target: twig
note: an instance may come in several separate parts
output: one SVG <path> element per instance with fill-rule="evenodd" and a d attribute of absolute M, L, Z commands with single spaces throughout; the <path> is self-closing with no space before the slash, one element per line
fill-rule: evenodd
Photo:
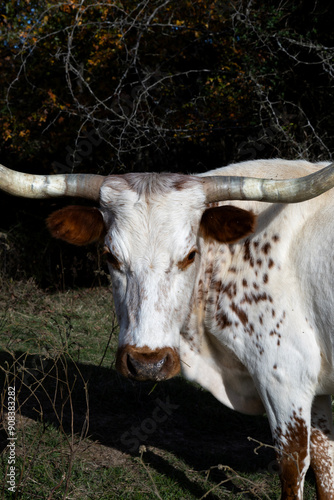
<path fill-rule="evenodd" d="M 143 453 L 147 451 L 145 446 L 143 445 L 141 445 L 139 449 L 140 453 L 140 461 L 149 476 L 150 479 L 153 485 L 155 495 L 161 500 L 162 500 L 162 497 L 160 495 L 154 480 L 151 473 L 149 469 L 146 465 L 143 460 Z"/>

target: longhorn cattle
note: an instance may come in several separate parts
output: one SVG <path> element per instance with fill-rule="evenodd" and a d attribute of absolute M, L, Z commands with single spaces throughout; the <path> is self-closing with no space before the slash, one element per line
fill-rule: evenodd
<path fill-rule="evenodd" d="M 196 176 L 173 174 L 134 174 L 102 176 L 34 176 L 17 173 L 0 166 L 0 188 L 15 195 L 32 197 L 79 196 L 99 201 L 99 208 L 69 206 L 50 215 L 48 225 L 53 236 L 80 246 L 103 238 L 112 281 L 114 297 L 120 328 L 116 367 L 126 377 L 141 380 L 165 380 L 181 372 L 189 379 L 198 382 L 229 408 L 249 414 L 267 413 L 280 466 L 283 499 L 302 499 L 305 474 L 311 464 L 315 474 L 318 498 L 324 500 L 334 499 L 334 468 L 331 399 L 334 389 L 334 187 L 334 167 L 300 161 L 264 160 L 237 164 Z"/>

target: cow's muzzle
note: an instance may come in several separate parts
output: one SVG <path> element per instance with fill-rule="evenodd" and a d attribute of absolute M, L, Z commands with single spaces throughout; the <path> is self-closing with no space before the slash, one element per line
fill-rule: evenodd
<path fill-rule="evenodd" d="M 126 377 L 138 380 L 149 380 L 160 381 L 168 379 L 178 374 L 180 370 L 180 359 L 176 350 L 168 347 L 153 350 L 146 346 L 139 348 L 128 344 L 118 349 L 116 360 L 116 368 L 120 373 Z"/>

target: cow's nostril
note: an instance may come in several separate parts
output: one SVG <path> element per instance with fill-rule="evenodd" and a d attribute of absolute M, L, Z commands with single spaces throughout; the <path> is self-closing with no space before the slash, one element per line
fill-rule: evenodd
<path fill-rule="evenodd" d="M 127 367 L 129 371 L 130 374 L 134 377 L 138 376 L 137 375 L 137 370 L 135 366 L 135 364 L 137 364 L 130 354 L 127 354 Z"/>

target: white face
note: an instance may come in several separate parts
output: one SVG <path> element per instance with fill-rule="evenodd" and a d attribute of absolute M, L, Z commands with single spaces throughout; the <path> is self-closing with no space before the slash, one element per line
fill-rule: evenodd
<path fill-rule="evenodd" d="M 171 174 L 161 177 L 151 186 L 152 177 L 149 177 L 136 186 L 136 174 L 129 175 L 131 189 L 124 177 L 112 177 L 103 186 L 101 193 L 101 207 L 108 230 L 105 241 L 113 287 L 114 297 L 120 327 L 119 346 L 130 345 L 141 349 L 145 346 L 153 350 L 167 347 L 178 349 L 180 331 L 187 317 L 199 262 L 197 234 L 204 207 L 204 196 L 200 183 L 193 180 L 181 183 L 181 176 Z"/>

